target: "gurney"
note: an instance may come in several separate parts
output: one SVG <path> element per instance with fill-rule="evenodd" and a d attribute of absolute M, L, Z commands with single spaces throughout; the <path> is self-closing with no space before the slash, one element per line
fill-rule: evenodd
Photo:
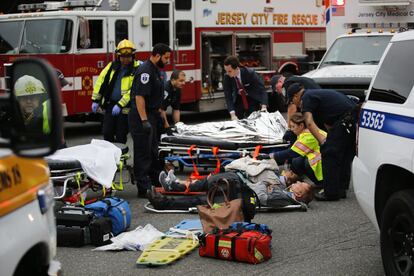
<path fill-rule="evenodd" d="M 263 206 L 257 207 L 257 211 L 260 212 L 274 212 L 289 211 L 293 211 L 293 210 L 306 212 L 308 208 L 308 206 L 304 203 L 300 203 L 298 204 L 294 204 L 288 205 L 281 207 L 271 207 Z M 152 213 L 183 213 L 198 214 L 198 212 L 197 207 L 190 207 L 186 210 L 168 210 L 163 210 L 155 209 L 150 202 L 147 202 L 144 206 L 145 210 Z"/>
<path fill-rule="evenodd" d="M 256 210 L 259 212 L 271 212 L 292 211 L 294 210 L 306 212 L 308 208 L 307 204 L 292 199 L 289 203 L 281 202 L 280 206 L 274 206 L 270 207 L 270 206 L 259 205 Z M 187 213 L 198 214 L 197 206 L 192 206 L 187 208 L 167 209 L 158 209 L 153 206 L 151 202 L 147 202 L 144 206 L 145 210 L 152 213 Z M 185 199 L 186 197 L 197 196 L 206 196 L 206 192 L 169 192 L 165 191 L 162 187 L 154 187 L 155 191 L 164 195 L 172 196 L 178 199 Z"/>
<path fill-rule="evenodd" d="M 176 123 L 176 132 L 172 135 L 167 136 L 163 134 L 159 148 L 159 158 L 179 166 L 182 171 L 184 167 L 196 167 L 205 169 L 222 167 L 229 163 L 235 159 L 245 156 L 254 151 L 260 146 L 260 151 L 264 153 L 286 149 L 289 145 L 283 141 L 283 136 L 287 128 L 287 124 L 280 112 L 272 113 L 253 112 L 248 119 L 236 121 L 229 121 L 206 123 L 191 126 L 180 123 Z"/>
<path fill-rule="evenodd" d="M 57 155 L 47 157 L 46 160 L 51 172 L 51 178 L 54 188 L 54 199 L 69 203 L 79 203 L 82 205 L 87 204 L 105 196 L 111 194 L 117 191 L 123 190 L 123 185 L 133 181 L 132 167 L 128 164 L 129 154 L 127 145 L 115 143 L 111 145 L 119 150 L 119 158 L 117 158 L 116 167 L 113 174 L 111 179 L 107 180 L 103 183 L 97 178 L 85 171 L 85 167 L 74 155 L 72 159 L 70 154 Z M 103 162 L 114 160 L 113 156 L 108 155 L 108 160 L 103 160 Z M 109 143 L 109 142 L 97 140 L 101 143 Z M 91 155 L 91 160 L 95 157 Z"/>

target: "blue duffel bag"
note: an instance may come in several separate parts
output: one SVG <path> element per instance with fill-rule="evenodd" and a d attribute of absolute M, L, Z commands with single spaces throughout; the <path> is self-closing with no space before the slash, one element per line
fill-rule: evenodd
<path fill-rule="evenodd" d="M 251 230 L 255 230 L 265 234 L 271 235 L 272 231 L 266 224 L 260 224 L 244 222 L 235 222 L 231 224 L 229 228 L 234 230 L 237 231 L 247 230 L 247 231 Z"/>
<path fill-rule="evenodd" d="M 123 232 L 130 226 L 131 218 L 131 214 L 128 202 L 122 199 L 115 197 L 108 197 L 99 201 L 86 205 L 85 208 L 87 210 L 92 210 L 97 217 L 109 217 L 112 222 L 112 231 L 114 235 L 118 235 L 119 233 Z"/>

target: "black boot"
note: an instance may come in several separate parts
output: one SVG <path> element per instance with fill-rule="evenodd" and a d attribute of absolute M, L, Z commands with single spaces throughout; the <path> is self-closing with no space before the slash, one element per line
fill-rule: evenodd
<path fill-rule="evenodd" d="M 338 201 L 340 199 L 340 195 L 326 195 L 323 189 L 319 192 L 314 194 L 314 198 L 318 201 Z"/>

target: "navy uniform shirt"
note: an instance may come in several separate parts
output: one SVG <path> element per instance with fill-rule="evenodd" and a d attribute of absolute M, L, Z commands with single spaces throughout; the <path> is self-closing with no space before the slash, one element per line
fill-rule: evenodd
<path fill-rule="evenodd" d="M 337 121 L 345 114 L 351 111 L 355 108 L 355 103 L 345 95 L 335 90 L 325 89 L 309 89 L 304 92 L 302 99 L 302 113 L 311 112 L 314 118 L 315 123 L 317 121 L 331 126 Z"/>
<path fill-rule="evenodd" d="M 138 67 L 135 74 L 133 83 L 131 89 L 131 108 L 133 112 L 137 111 L 135 96 L 143 96 L 145 100 L 146 112 L 151 113 L 158 112 L 158 109 L 161 108 L 163 97 L 164 86 L 162 81 L 160 77 L 160 70 L 149 60 L 147 60 Z"/>
<path fill-rule="evenodd" d="M 283 87 L 287 90 L 291 84 L 292 85 L 294 83 L 299 83 L 306 89 L 321 89 L 321 88 L 313 79 L 306 77 L 293 75 L 293 76 L 286 77 L 285 81 L 284 82 Z"/>
<path fill-rule="evenodd" d="M 167 110 L 168 106 L 170 106 L 175 110 L 179 110 L 180 108 L 181 94 L 181 89 L 177 88 L 174 88 L 170 81 L 168 81 L 164 91 L 164 99 L 162 104 L 162 108 L 163 110 Z"/>

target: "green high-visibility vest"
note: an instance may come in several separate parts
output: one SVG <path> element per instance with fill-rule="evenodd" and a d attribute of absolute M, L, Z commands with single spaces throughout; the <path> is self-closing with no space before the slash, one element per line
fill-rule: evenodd
<path fill-rule="evenodd" d="M 43 110 L 42 114 L 43 120 L 43 134 L 49 134 L 51 132 L 50 129 L 48 113 L 48 102 L 50 101 L 46 101 L 42 103 Z"/>

